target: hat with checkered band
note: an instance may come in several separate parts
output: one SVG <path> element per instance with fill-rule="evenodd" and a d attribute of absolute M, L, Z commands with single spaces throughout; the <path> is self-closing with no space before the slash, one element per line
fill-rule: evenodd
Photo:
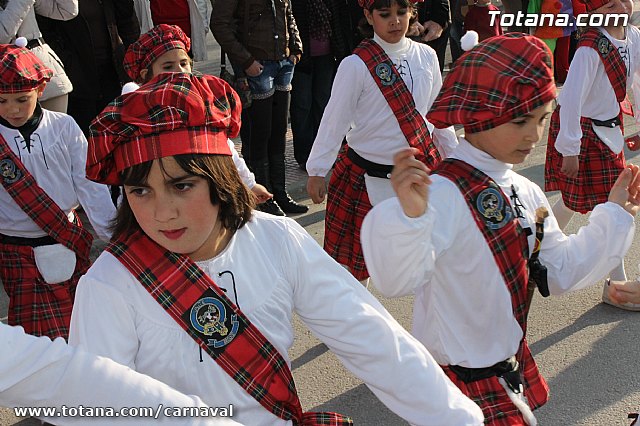
<path fill-rule="evenodd" d="M 36 55 L 26 48 L 26 39 L 20 37 L 16 40 L 16 44 L 4 44 L 0 45 L 0 88 L 0 93 L 13 93 L 28 92 L 37 88 L 44 83 L 48 82 L 53 77 L 53 71 L 46 67 Z"/>
<path fill-rule="evenodd" d="M 462 124 L 467 133 L 475 133 L 491 129 L 524 115 L 554 99 L 556 94 L 551 53 L 545 43 L 536 37 L 519 33 L 509 33 L 504 35 L 486 39 L 461 56 L 443 81 L 443 86 L 427 115 L 427 120 L 438 128 L 445 128 L 455 124 Z"/>
<path fill-rule="evenodd" d="M 211 75 L 199 76 L 182 73 L 162 73 L 137 90 L 119 97 L 110 103 L 91 123 L 86 167 L 87 177 L 97 182 L 114 185 L 121 184 L 119 173 L 132 166 L 159 158 L 183 154 L 211 154 L 232 155 L 227 140 L 238 135 L 240 127 L 241 104 L 237 94 L 225 81 Z"/>
<path fill-rule="evenodd" d="M 139 79 L 140 71 L 151 66 L 156 59 L 168 51 L 176 49 L 181 49 L 187 52 L 191 49 L 191 43 L 189 37 L 176 25 L 159 24 L 140 36 L 137 40 L 129 46 L 125 55 L 123 63 L 125 70 L 131 79 L 135 81 Z"/>

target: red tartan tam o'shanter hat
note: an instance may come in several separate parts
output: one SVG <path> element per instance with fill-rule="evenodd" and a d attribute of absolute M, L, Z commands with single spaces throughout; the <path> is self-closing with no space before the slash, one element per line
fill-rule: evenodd
<path fill-rule="evenodd" d="M 445 128 L 455 124 L 462 124 L 468 134 L 491 129 L 524 115 L 552 100 L 556 97 L 556 91 L 551 54 L 546 44 L 536 37 L 518 33 L 509 33 L 502 36 L 492 37 L 487 39 L 462 55 L 455 63 L 454 67 L 445 78 L 440 92 L 426 117 L 436 128 Z"/>
<path fill-rule="evenodd" d="M 20 38 L 23 43 L 16 42 L 23 45 L 21 46 L 5 44 L 0 45 L 0 93 L 13 93 L 28 92 L 37 88 L 42 84 L 49 81 L 53 75 L 53 71 L 46 67 L 37 56 L 25 47 L 27 41 L 23 38 Z"/>
<path fill-rule="evenodd" d="M 358 2 L 359 6 L 365 9 L 370 10 L 373 5 L 375 2 L 375 0 L 358 0 Z M 412 3 L 420 3 L 424 2 L 424 0 L 408 0 Z"/>
<path fill-rule="evenodd" d="M 159 24 L 140 36 L 137 41 L 131 44 L 128 48 L 123 61 L 124 69 L 132 80 L 136 81 L 139 77 L 140 71 L 149 67 L 161 55 L 171 50 L 177 49 L 181 49 L 187 52 L 191 49 L 191 43 L 189 37 L 176 25 Z"/>
<path fill-rule="evenodd" d="M 129 167 L 160 158 L 182 154 L 211 154 L 232 155 L 227 140 L 238 135 L 240 126 L 241 103 L 236 92 L 224 80 L 208 75 L 200 77 L 182 73 L 162 73 L 134 92 L 120 96 L 110 103 L 91 123 L 86 168 L 87 177 L 96 182 L 114 185 L 122 184 L 119 173 Z"/>

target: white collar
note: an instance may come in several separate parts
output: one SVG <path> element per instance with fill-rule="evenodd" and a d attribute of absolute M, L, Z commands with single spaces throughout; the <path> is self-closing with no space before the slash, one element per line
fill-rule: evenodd
<path fill-rule="evenodd" d="M 378 35 L 374 33 L 373 40 L 382 47 L 386 54 L 390 56 L 394 55 L 395 56 L 399 55 L 408 49 L 410 45 L 411 40 L 405 37 L 404 37 L 397 43 L 388 43 L 381 39 Z"/>
<path fill-rule="evenodd" d="M 478 149 L 472 145 L 463 137 L 458 137 L 459 143 L 452 155 L 452 157 L 463 161 L 482 171 L 496 181 L 500 185 L 510 184 L 511 179 L 509 176 L 512 172 L 513 164 L 505 163 L 496 159 L 486 152 Z"/>

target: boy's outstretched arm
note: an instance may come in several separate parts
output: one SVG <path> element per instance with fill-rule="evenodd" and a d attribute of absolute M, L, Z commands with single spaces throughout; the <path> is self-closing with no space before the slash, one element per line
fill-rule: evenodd
<path fill-rule="evenodd" d="M 406 216 L 413 218 L 420 216 L 425 213 L 428 203 L 428 188 L 431 182 L 427 166 L 414 157 L 420 152 L 415 148 L 409 148 L 399 151 L 394 157 L 394 167 L 391 176 L 391 183 Z"/>

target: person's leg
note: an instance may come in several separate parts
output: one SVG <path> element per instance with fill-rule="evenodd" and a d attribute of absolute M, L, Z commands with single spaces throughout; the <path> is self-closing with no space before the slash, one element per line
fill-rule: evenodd
<path fill-rule="evenodd" d="M 313 93 L 313 81 L 315 77 L 313 69 L 301 71 L 296 70 L 292 83 L 290 110 L 291 124 L 293 139 L 294 156 L 298 164 L 302 167 L 304 167 L 308 158 L 315 135 L 314 133 L 312 117 L 312 105 L 315 100 Z"/>
<path fill-rule="evenodd" d="M 449 43 L 453 64 L 461 56 L 463 52 L 460 41 L 464 31 L 463 27 L 463 23 L 453 20 L 450 27 L 449 38 Z"/>
<path fill-rule="evenodd" d="M 556 219 L 561 230 L 564 230 L 572 218 L 575 212 L 568 208 L 564 203 L 561 195 L 558 200 L 552 207 L 552 211 Z"/>
<path fill-rule="evenodd" d="M 312 89 L 311 124 L 312 124 L 313 138 L 305 154 L 305 163 L 308 158 L 320 125 L 324 111 L 330 99 L 332 86 L 336 68 L 336 62 L 332 55 L 327 55 L 316 58 L 314 66 Z"/>
<path fill-rule="evenodd" d="M 447 27 L 442 33 L 440 37 L 432 41 L 427 43 L 431 47 L 435 50 L 438 58 L 439 64 L 439 68 L 441 73 L 443 72 L 445 64 L 445 57 L 447 44 L 449 40 L 450 28 L 451 27 Z"/>

